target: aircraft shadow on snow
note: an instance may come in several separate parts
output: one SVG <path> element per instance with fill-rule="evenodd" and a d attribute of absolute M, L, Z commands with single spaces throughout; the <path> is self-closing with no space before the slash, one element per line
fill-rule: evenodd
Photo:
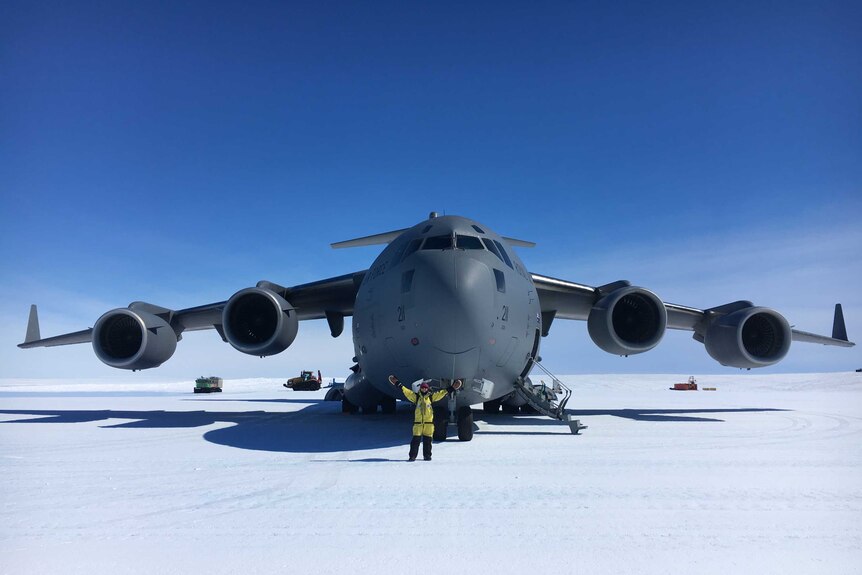
<path fill-rule="evenodd" d="M 700 417 L 693 414 L 747 413 L 778 412 L 789 410 L 776 408 L 737 408 L 677 409 L 627 409 L 593 410 L 571 410 L 570 412 L 573 416 L 584 417 L 603 415 L 607 415 L 639 421 L 660 422 L 722 422 L 725 420 L 712 417 Z"/>
<path fill-rule="evenodd" d="M 102 426 L 111 429 L 159 429 L 204 427 L 219 423 L 229 423 L 234 425 L 206 431 L 202 438 L 215 444 L 244 449 L 275 452 L 324 453 L 402 446 L 409 441 L 412 413 L 410 405 L 400 405 L 396 415 L 372 414 L 343 415 L 340 402 L 326 402 L 321 400 L 269 399 L 240 400 L 208 398 L 194 401 L 207 402 L 300 403 L 309 405 L 294 412 L 263 411 L 158 411 L 90 410 L 0 410 L 0 414 L 27 417 L 2 423 L 80 423 L 121 419 L 130 421 Z M 611 416 L 646 422 L 723 422 L 715 417 L 703 417 L 696 414 L 749 413 L 787 411 L 773 408 L 738 408 L 708 409 L 643 409 L 571 410 L 573 417 Z M 484 414 L 477 410 L 476 417 L 498 428 L 509 426 L 565 427 L 562 423 L 546 418 L 498 414 Z M 564 435 L 568 433 L 535 431 L 508 431 L 489 429 L 478 434 L 547 435 Z M 450 438 L 455 430 L 450 427 Z"/>

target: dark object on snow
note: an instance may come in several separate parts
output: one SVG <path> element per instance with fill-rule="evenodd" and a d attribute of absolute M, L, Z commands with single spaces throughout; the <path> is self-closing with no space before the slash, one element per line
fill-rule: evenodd
<path fill-rule="evenodd" d="M 311 370 L 303 370 L 299 377 L 289 379 L 284 385 L 284 387 L 298 391 L 318 391 L 321 387 L 320 377 L 320 372 L 319 370 L 316 378 Z"/>
<path fill-rule="evenodd" d="M 194 393 L 203 393 L 222 392 L 223 379 L 219 377 L 212 376 L 208 377 L 201 377 L 196 379 Z"/>
<path fill-rule="evenodd" d="M 696 381 L 694 376 L 690 376 L 687 383 L 675 383 L 671 389 L 672 390 L 697 390 L 698 388 Z"/>

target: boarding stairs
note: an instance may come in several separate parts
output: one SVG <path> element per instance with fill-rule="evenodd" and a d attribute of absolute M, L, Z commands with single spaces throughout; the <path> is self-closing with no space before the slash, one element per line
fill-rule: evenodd
<path fill-rule="evenodd" d="M 581 424 L 580 420 L 572 419 L 571 415 L 565 411 L 566 405 L 572 395 L 572 390 L 567 387 L 553 374 L 538 361 L 534 359 L 533 364 L 551 378 L 551 386 L 532 384 L 519 377 L 515 382 L 516 393 L 525 400 L 527 404 L 537 412 L 541 414 L 567 423 L 573 434 L 579 434 L 580 430 L 588 428 Z"/>

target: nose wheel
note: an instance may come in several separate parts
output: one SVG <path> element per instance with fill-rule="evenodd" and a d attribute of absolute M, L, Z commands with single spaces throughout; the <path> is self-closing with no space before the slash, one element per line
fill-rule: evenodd
<path fill-rule="evenodd" d="M 446 407 L 440 406 L 434 408 L 434 430 L 433 437 L 434 441 L 445 441 L 448 436 L 448 425 L 451 423 L 456 424 L 459 441 L 470 441 L 473 437 L 473 414 L 472 409 L 468 406 L 457 407 L 456 393 L 462 388 L 462 380 L 456 379 L 452 383 Z"/>
<path fill-rule="evenodd" d="M 445 441 L 447 438 L 447 429 L 449 421 L 448 412 L 447 408 L 434 408 L 434 430 L 433 437 L 434 441 Z"/>

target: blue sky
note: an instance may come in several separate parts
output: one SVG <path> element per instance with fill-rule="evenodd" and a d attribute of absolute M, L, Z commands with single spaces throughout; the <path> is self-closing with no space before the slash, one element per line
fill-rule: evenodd
<path fill-rule="evenodd" d="M 623 278 L 653 289 L 667 301 L 706 307 L 741 298 L 776 307 L 802 329 L 829 331 L 833 302 L 844 301 L 851 338 L 862 335 L 862 241 L 858 229 L 862 190 L 862 6 L 851 2 L 724 2 L 720 3 L 562 2 L 511 3 L 339 2 L 27 2 L 5 2 L 0 9 L 0 294 L 0 377 L 113 377 L 121 373 L 101 365 L 88 347 L 19 351 L 29 303 L 40 304 L 43 335 L 90 326 L 102 312 L 138 299 L 176 308 L 221 300 L 263 278 L 289 285 L 366 268 L 378 252 L 373 248 L 331 251 L 329 242 L 412 225 L 433 210 L 472 217 L 501 233 L 537 241 L 537 249 L 520 252 L 530 270 L 595 285 Z M 271 359 L 245 358 L 211 334 L 187 334 L 173 359 L 157 371 L 167 378 L 212 371 L 232 376 L 285 376 L 303 367 L 322 366 L 334 376 L 345 374 L 353 351 L 347 336 L 332 342 L 320 322 L 307 322 L 293 348 Z M 543 346 L 544 363 L 561 374 L 606 371 L 726 372 L 685 334 L 671 332 L 654 352 L 622 361 L 592 348 L 584 324 L 558 322 Z M 862 367 L 861 352 L 795 345 L 788 359 L 770 371 L 847 370 Z"/>

